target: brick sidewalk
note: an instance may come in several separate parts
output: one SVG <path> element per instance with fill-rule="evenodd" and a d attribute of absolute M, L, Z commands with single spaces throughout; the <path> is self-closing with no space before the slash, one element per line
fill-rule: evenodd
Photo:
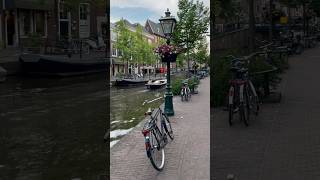
<path fill-rule="evenodd" d="M 296 56 L 289 59 L 290 63 L 290 68 L 284 76 L 280 88 L 283 97 L 281 104 L 266 104 L 262 105 L 261 112 L 257 119 L 247 129 L 243 124 L 237 123 L 234 127 L 230 128 L 227 121 L 227 112 L 217 109 L 214 110 L 213 153 L 214 163 L 212 164 L 214 180 L 225 180 L 228 174 L 234 174 L 238 180 L 281 180 L 288 179 L 292 180 L 311 179 L 320 179 L 320 95 L 319 97 L 320 87 L 319 81 L 320 73 L 320 47 L 308 50 L 300 56 Z"/>
<path fill-rule="evenodd" d="M 180 97 L 175 97 L 173 101 L 174 105 L 175 115 L 174 117 L 170 117 L 175 135 L 174 141 L 168 144 L 165 149 L 166 155 L 166 163 L 163 171 L 159 172 L 154 169 L 146 155 L 143 137 L 141 133 L 143 122 L 139 124 L 136 128 L 123 138 L 111 149 L 110 158 L 111 158 L 110 163 L 111 180 L 189 180 L 203 180 L 210 179 L 210 122 L 210 78 L 202 79 L 199 89 L 199 94 L 192 96 L 192 102 L 181 102 Z"/>

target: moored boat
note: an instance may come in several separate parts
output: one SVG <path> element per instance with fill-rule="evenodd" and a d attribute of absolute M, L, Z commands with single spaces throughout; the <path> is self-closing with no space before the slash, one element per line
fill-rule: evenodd
<path fill-rule="evenodd" d="M 75 56 L 71 58 L 63 56 L 44 55 L 32 54 L 22 54 L 19 59 L 21 64 L 22 72 L 25 74 L 31 74 L 51 76 L 67 76 L 80 75 L 101 72 L 107 72 L 107 66 L 106 59 L 101 57 L 89 57 L 89 56 L 82 58 Z"/>
<path fill-rule="evenodd" d="M 153 80 L 147 81 L 149 82 L 145 84 L 148 89 L 158 89 L 164 87 L 166 85 L 167 81 L 166 79 L 161 79 L 159 80 Z"/>
<path fill-rule="evenodd" d="M 124 86 L 137 85 L 141 85 L 145 84 L 148 80 L 146 80 L 142 78 L 130 79 L 132 78 L 124 78 L 122 79 L 116 79 L 115 82 L 115 86 Z"/>

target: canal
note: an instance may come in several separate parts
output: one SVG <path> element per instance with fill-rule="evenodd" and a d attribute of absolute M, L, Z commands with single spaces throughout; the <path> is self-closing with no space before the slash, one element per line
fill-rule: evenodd
<path fill-rule="evenodd" d="M 111 122 L 110 125 L 111 129 L 110 136 L 110 147 L 117 143 L 121 137 L 130 132 L 134 126 L 135 126 L 145 118 L 144 113 L 150 108 L 154 108 L 158 107 L 163 103 L 163 99 L 164 89 L 154 90 L 149 90 L 142 86 L 137 87 L 123 88 L 112 87 L 110 93 L 111 98 L 110 99 Z"/>
<path fill-rule="evenodd" d="M 106 98 L 106 84 L 104 75 L 94 75 L 90 76 L 65 78 L 60 79 L 36 78 L 9 77 L 5 83 L 0 84 L 0 180 L 28 179 L 37 180 L 43 179 L 50 180 L 69 180 L 74 178 L 78 178 L 91 180 L 96 180 L 99 175 L 105 174 L 106 154 L 106 146 L 103 142 L 103 137 L 105 133 L 106 124 L 109 116 L 106 112 L 107 105 Z"/>
<path fill-rule="evenodd" d="M 39 78 L 9 77 L 6 82 L 0 84 L 0 180 L 22 180 L 26 179 L 39 180 L 60 180 L 78 178 L 82 180 L 96 180 L 99 175 L 106 173 L 106 144 L 102 141 L 106 131 L 106 123 L 110 123 L 110 148 L 115 144 L 136 125 L 144 119 L 144 114 L 148 108 L 155 108 L 162 104 L 165 89 L 149 90 L 142 86 L 124 88 L 110 87 L 110 107 L 106 101 L 107 97 L 107 83 L 104 75 L 91 75 L 91 76 L 60 78 Z M 110 115 L 105 112 L 110 108 Z"/>

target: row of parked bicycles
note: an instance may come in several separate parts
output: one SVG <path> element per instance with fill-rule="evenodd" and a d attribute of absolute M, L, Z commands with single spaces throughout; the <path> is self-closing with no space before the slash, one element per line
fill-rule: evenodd
<path fill-rule="evenodd" d="M 253 115 L 257 116 L 259 114 L 260 104 L 262 103 L 262 99 L 269 95 L 270 95 L 270 83 L 272 74 L 280 73 L 289 68 L 288 57 L 290 55 L 301 54 L 305 48 L 312 48 L 316 46 L 318 41 L 317 36 L 307 37 L 303 38 L 299 37 L 294 39 L 286 38 L 279 39 L 272 42 L 262 41 L 264 45 L 258 47 L 257 51 L 247 56 L 238 58 L 231 55 L 227 56 L 230 61 L 230 69 L 232 76 L 231 80 L 229 81 L 230 87 L 227 94 L 227 104 L 229 125 L 232 126 L 234 123 L 234 116 L 238 113 L 240 118 L 240 122 L 242 122 L 248 127 L 251 119 L 250 116 Z M 256 72 L 251 72 L 249 67 L 252 62 L 257 60 L 258 58 L 264 62 L 262 63 L 268 64 L 270 68 Z M 264 77 L 257 82 L 257 76 Z"/>

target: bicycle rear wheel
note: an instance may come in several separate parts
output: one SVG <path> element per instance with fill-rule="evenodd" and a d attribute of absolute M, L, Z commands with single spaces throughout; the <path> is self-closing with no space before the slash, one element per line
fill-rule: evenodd
<path fill-rule="evenodd" d="M 169 119 L 165 113 L 162 113 L 164 121 L 164 128 L 166 132 L 169 136 L 172 141 L 174 138 L 173 132 L 170 121 L 169 120 Z"/>
<path fill-rule="evenodd" d="M 248 99 L 248 95 L 246 91 L 244 91 L 244 95 L 243 102 L 240 103 L 240 116 L 246 126 L 249 126 L 250 114 L 250 107 Z"/>
<path fill-rule="evenodd" d="M 249 87 L 248 93 L 249 105 L 250 109 L 252 109 L 256 116 L 257 115 L 258 115 L 260 107 L 259 106 L 259 99 L 257 95 L 254 87 L 252 83 L 250 82 L 249 81 L 249 85 L 248 89 Z"/>
<path fill-rule="evenodd" d="M 233 86 L 231 86 L 229 90 L 228 97 L 228 103 L 229 119 L 229 124 L 231 127 L 233 123 L 232 123 L 234 111 L 234 100 L 235 90 Z"/>
<path fill-rule="evenodd" d="M 161 141 L 160 134 L 159 134 L 153 130 L 150 134 L 150 155 L 149 160 L 150 158 L 151 163 L 156 170 L 160 171 L 163 169 L 165 162 L 165 153 L 163 147 L 161 147 L 160 142 Z"/>

